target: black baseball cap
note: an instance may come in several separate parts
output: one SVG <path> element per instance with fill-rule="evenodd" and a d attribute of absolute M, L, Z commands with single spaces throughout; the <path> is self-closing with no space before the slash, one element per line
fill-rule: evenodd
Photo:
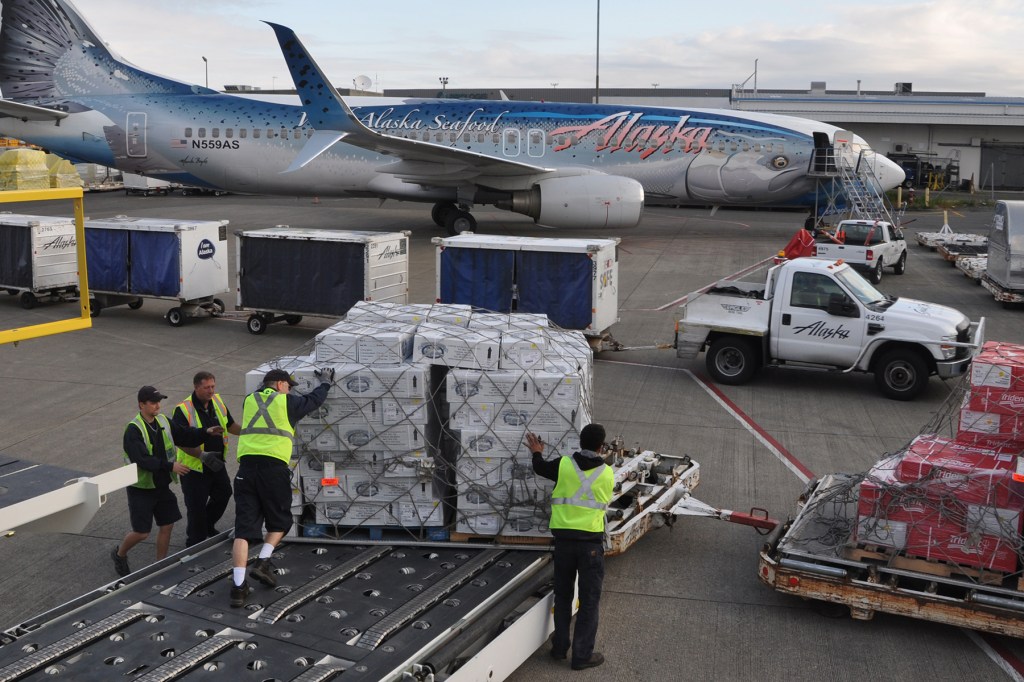
<path fill-rule="evenodd" d="M 147 385 L 140 388 L 138 392 L 138 402 L 159 402 L 168 397 L 158 391 L 155 387 Z"/>
<path fill-rule="evenodd" d="M 299 384 L 289 373 L 282 369 L 272 369 L 265 376 L 263 382 L 266 385 L 277 382 L 282 381 L 288 382 L 290 386 L 294 387 Z"/>

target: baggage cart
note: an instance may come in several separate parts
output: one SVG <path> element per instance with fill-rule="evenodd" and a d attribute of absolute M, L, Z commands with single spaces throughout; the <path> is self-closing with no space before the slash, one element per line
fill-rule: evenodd
<path fill-rule="evenodd" d="M 197 221 L 119 216 L 114 218 L 86 221 L 86 247 L 93 316 L 97 316 L 103 308 L 121 305 L 136 309 L 148 298 L 179 301 L 180 305 L 172 308 L 165 315 L 170 326 L 181 326 L 187 318 L 208 314 L 217 316 L 225 311 L 224 303 L 218 296 L 229 292 L 226 221 Z"/>
<path fill-rule="evenodd" d="M 78 271 L 74 220 L 70 218 L 4 213 L 0 217 L 0 286 L 13 296 L 18 296 L 21 307 L 32 310 L 40 300 L 64 300 L 78 297 Z"/>
<path fill-rule="evenodd" d="M 283 321 L 291 325 L 298 324 L 304 315 L 341 317 L 358 301 L 390 302 L 403 304 L 408 302 L 409 231 L 391 232 L 349 231 L 294 228 L 286 226 L 236 232 L 237 270 L 237 310 L 252 312 L 247 319 L 247 329 L 254 334 L 262 334 L 270 324 Z"/>
<path fill-rule="evenodd" d="M 126 195 L 137 194 L 141 194 L 145 196 L 149 196 L 153 194 L 165 196 L 169 194 L 175 187 L 171 182 L 156 178 L 124 172 L 123 175 L 123 184 Z"/>
<path fill-rule="evenodd" d="M 541 238 L 510 236 L 481 235 L 465 232 L 458 236 L 432 239 L 436 249 L 437 302 L 463 304 L 500 313 L 544 313 L 555 324 L 564 329 L 579 330 L 591 337 L 599 337 L 618 320 L 618 285 L 617 238 Z"/>

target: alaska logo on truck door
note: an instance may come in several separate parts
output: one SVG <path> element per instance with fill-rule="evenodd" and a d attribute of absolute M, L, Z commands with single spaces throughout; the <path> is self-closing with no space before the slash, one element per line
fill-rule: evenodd
<path fill-rule="evenodd" d="M 845 328 L 841 324 L 837 327 L 829 327 L 825 321 L 818 321 L 811 324 L 793 328 L 794 334 L 798 335 L 806 332 L 807 336 L 825 339 L 833 339 L 831 338 L 845 339 L 849 338 L 850 330 Z"/>

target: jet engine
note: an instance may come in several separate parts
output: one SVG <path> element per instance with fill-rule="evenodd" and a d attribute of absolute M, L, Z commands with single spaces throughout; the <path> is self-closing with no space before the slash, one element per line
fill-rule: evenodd
<path fill-rule="evenodd" d="M 541 180 L 528 190 L 513 192 L 511 199 L 496 203 L 499 208 L 530 216 L 538 224 L 550 227 L 577 228 L 581 227 L 622 228 L 633 227 L 639 223 L 644 201 L 644 190 L 640 183 L 630 178 L 602 175 L 582 175 L 567 177 L 558 177 Z"/>

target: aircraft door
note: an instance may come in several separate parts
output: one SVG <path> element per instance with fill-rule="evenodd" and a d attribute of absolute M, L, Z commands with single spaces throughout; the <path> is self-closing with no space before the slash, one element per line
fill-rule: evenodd
<path fill-rule="evenodd" d="M 146 132 L 147 114 L 142 112 L 128 112 L 126 122 L 126 149 L 128 157 L 139 158 L 143 158 L 147 156 L 147 147 Z"/>
<path fill-rule="evenodd" d="M 815 172 L 822 173 L 829 171 L 830 167 L 834 170 L 834 155 L 832 143 L 826 132 L 813 132 L 814 150 L 814 160 L 813 169 Z"/>
<path fill-rule="evenodd" d="M 835 294 L 849 298 L 838 282 L 825 275 L 806 272 L 794 272 L 788 293 L 776 297 L 776 305 L 782 307 L 773 317 L 773 323 L 778 325 L 773 331 L 773 354 L 777 359 L 824 364 L 845 367 L 852 365 L 859 355 L 864 341 L 865 321 L 860 317 L 859 308 L 849 316 L 833 315 L 828 312 L 830 295 Z"/>

